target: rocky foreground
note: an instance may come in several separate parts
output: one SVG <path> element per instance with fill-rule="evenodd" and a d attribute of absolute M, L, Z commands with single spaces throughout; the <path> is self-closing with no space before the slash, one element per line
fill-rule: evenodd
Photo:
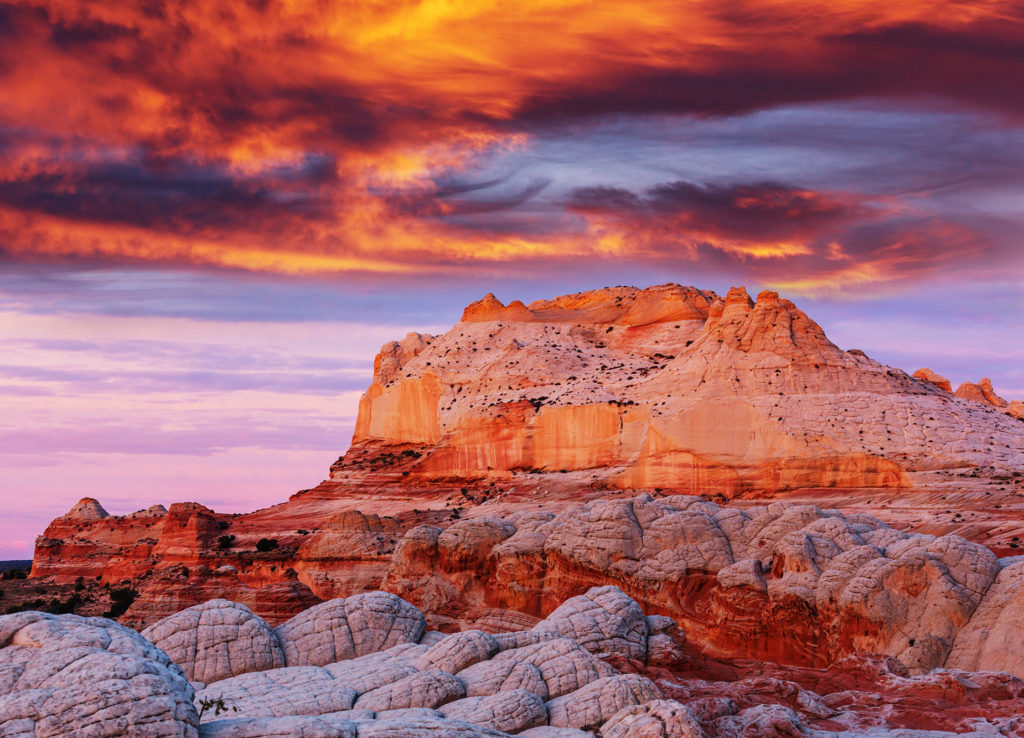
<path fill-rule="evenodd" d="M 0 737 L 41 738 L 52 736 L 253 738 L 271 736 L 358 738 L 430 736 L 568 738 L 799 736 L 1011 736 L 1024 729 L 1024 681 L 1006 674 L 938 671 L 913 678 L 898 661 L 856 656 L 846 658 L 840 668 L 745 676 L 741 665 L 695 663 L 687 654 L 685 637 L 668 617 L 646 616 L 638 604 L 615 587 L 601 587 L 568 600 L 531 628 L 488 632 L 476 628 L 448 635 L 429 630 L 422 612 L 393 594 L 374 592 L 322 603 L 273 628 L 243 605 L 218 599 L 184 610 L 139 633 L 107 619 L 28 612 L 0 617 Z M 718 669 L 714 679 L 700 675 Z"/>

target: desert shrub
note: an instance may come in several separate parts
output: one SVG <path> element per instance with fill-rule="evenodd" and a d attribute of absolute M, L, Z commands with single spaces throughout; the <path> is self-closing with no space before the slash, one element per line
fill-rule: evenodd
<path fill-rule="evenodd" d="M 111 607 L 104 615 L 104 617 L 115 619 L 119 617 L 125 613 L 138 596 L 138 592 L 130 587 L 123 588 L 114 588 L 110 589 L 109 594 L 111 601 Z"/>
<path fill-rule="evenodd" d="M 74 613 L 76 607 L 82 603 L 82 597 L 76 592 L 70 596 L 65 600 L 56 599 L 51 600 L 46 607 L 46 611 L 53 614 L 63 614 Z"/>
<path fill-rule="evenodd" d="M 235 712 L 239 711 L 237 707 L 226 704 L 223 697 L 212 699 L 214 698 L 201 699 L 199 702 L 200 706 L 199 715 L 200 720 L 206 711 L 212 709 L 215 717 L 230 710 Z"/>
<path fill-rule="evenodd" d="M 278 548 L 278 543 L 276 539 L 271 539 L 263 538 L 258 541 L 256 547 L 257 551 L 262 552 L 267 552 L 272 551 Z"/>

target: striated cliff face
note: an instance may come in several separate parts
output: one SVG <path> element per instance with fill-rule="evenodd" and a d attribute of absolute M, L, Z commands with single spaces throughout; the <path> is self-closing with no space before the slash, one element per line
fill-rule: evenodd
<path fill-rule="evenodd" d="M 948 381 L 924 369 L 913 376 L 832 344 L 819 326 L 790 301 L 765 291 L 753 302 L 743 288 L 733 288 L 724 299 L 709 291 L 669 284 L 646 289 L 612 288 L 506 307 L 491 294 L 466 308 L 461 322 L 441 336 L 412 334 L 383 348 L 375 362 L 374 381 L 361 400 L 351 459 L 364 447 L 418 447 L 418 460 L 406 470 L 416 479 L 509 479 L 513 473 L 588 472 L 588 484 L 616 488 L 660 488 L 688 493 L 739 494 L 801 488 L 902 488 L 926 484 L 929 471 L 985 465 L 1000 469 L 1016 469 L 1024 452 L 1024 434 L 1015 418 L 992 411 L 1008 405 L 991 391 L 991 384 L 965 385 L 952 396 Z M 339 479 L 349 470 L 339 465 Z"/>

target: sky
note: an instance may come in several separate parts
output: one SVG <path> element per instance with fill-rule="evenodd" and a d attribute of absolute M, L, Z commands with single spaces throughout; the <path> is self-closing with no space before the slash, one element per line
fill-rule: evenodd
<path fill-rule="evenodd" d="M 359 394 L 370 382 L 372 358 L 382 344 L 412 331 L 442 332 L 483 293 L 525 301 L 609 285 L 677 282 L 725 292 L 731 285 L 777 289 L 820 322 L 834 342 L 910 371 L 925 365 L 959 383 L 989 377 L 1003 397 L 1024 399 L 1024 3 L 997 1 L 636 0 L 629 3 L 574 0 L 400 0 L 313 2 L 294 0 L 0 0 L 0 503 L 0 559 L 30 557 L 35 535 L 83 496 L 95 496 L 114 514 L 189 499 L 229 512 L 259 508 L 319 482 L 350 441 Z"/>

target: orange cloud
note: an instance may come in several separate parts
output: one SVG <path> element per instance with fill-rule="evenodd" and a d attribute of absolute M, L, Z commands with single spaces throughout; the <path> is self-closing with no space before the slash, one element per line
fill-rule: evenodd
<path fill-rule="evenodd" d="M 736 261 L 798 265 L 857 252 L 835 232 L 876 216 L 879 205 L 851 195 L 827 195 L 797 188 L 737 190 L 728 205 L 714 205 L 692 185 L 649 194 L 641 208 L 596 211 L 579 202 L 530 213 L 545 183 L 470 203 L 443 182 L 496 152 L 527 148 L 538 130 L 622 113 L 733 114 L 797 102 L 875 95 L 936 95 L 1018 116 L 1024 108 L 1016 83 L 1024 74 L 1024 28 L 1016 2 L 761 1 L 649 0 L 628 5 L 577 0 L 449 2 L 442 0 L 311 3 L 282 0 L 262 2 L 18 0 L 0 3 L 0 237 L 0 255 L 16 260 L 110 260 L 207 265 L 293 274 L 426 271 L 455 272 L 533 259 L 664 257 L 666 251 L 704 259 L 706 245 Z M 469 223 L 474 213 L 519 209 L 516 228 Z M 691 198 L 690 206 L 673 209 L 672 197 Z M 797 280 L 818 278 L 805 265 Z"/>

